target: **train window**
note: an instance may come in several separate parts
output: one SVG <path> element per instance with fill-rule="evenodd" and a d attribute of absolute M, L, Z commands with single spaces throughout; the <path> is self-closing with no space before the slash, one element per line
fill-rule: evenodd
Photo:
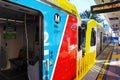
<path fill-rule="evenodd" d="M 80 26 L 78 28 L 78 50 L 81 50 L 82 40 L 82 30 Z"/>
<path fill-rule="evenodd" d="M 94 46 L 96 43 L 96 33 L 94 29 L 92 29 L 91 38 L 91 46 Z"/>
<path fill-rule="evenodd" d="M 81 36 L 82 34 L 82 52 L 84 56 L 85 50 L 86 38 L 86 32 L 87 26 L 86 21 L 82 21 L 82 26 L 81 24 L 82 29 L 81 34 L 82 32 Z"/>

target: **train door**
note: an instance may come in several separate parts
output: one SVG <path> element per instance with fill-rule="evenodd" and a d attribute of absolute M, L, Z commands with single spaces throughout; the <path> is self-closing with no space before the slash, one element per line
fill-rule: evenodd
<path fill-rule="evenodd" d="M 43 24 L 43 17 L 41 13 L 35 10 L 25 7 L 11 3 L 2 1 L 0 1 L 0 24 L 1 42 L 2 42 L 0 45 L 0 65 L 0 80 L 10 80 L 8 79 L 15 80 L 41 80 L 42 78 L 42 72 L 39 71 L 42 71 L 42 60 L 43 54 L 42 56 L 43 50 L 43 39 L 43 32 L 42 28 Z"/>

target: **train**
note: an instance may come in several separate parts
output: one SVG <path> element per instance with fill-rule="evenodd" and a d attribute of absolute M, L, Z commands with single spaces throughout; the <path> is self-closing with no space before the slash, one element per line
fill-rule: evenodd
<path fill-rule="evenodd" d="M 104 43 L 103 44 L 104 36 L 102 32 L 105 30 L 101 30 L 97 31 L 102 27 L 94 20 L 82 20 L 79 15 L 75 6 L 68 1 L 66 0 L 11 0 L 1 0 L 0 3 L 0 48 L 1 46 L 0 53 L 0 80 L 72 80 L 76 79 L 77 80 L 81 80 L 94 64 L 95 64 L 96 56 L 99 55 L 102 50 L 104 50 L 105 46 L 110 45 L 106 38 Z M 98 43 L 102 44 L 98 47 Z M 105 42 L 106 44 L 106 45 L 102 46 Z M 101 40 L 100 41 L 99 43 L 97 39 Z M 109 37 L 110 36 L 106 36 L 105 38 Z M 101 35 L 102 36 L 97 36 L 97 35 Z M 96 50 L 101 49 L 98 51 Z M 99 37 L 101 38 L 96 38 Z"/>

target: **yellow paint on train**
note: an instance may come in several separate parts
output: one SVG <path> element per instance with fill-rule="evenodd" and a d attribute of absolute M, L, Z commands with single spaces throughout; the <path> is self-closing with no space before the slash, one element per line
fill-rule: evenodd
<path fill-rule="evenodd" d="M 82 58 L 80 60 L 80 65 L 78 73 L 79 71 L 79 73 L 76 78 L 76 80 L 82 80 L 82 79 L 91 68 L 95 63 L 95 61 L 96 55 L 94 50 L 93 52 L 91 52 L 87 54 Z"/>
<path fill-rule="evenodd" d="M 51 0 L 52 2 L 53 3 L 58 6 L 67 11 L 75 15 L 79 15 L 78 14 L 76 7 L 68 1 L 66 0 Z"/>
<path fill-rule="evenodd" d="M 72 14 L 76 15 L 79 19 L 80 21 L 81 19 L 77 10 L 75 6 L 67 0 L 48 0 L 50 1 L 57 6 L 63 9 Z"/>

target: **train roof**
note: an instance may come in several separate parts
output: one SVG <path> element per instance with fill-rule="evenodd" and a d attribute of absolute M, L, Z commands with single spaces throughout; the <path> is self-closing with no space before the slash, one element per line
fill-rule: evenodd
<path fill-rule="evenodd" d="M 89 21 L 92 21 L 92 24 L 99 24 L 95 26 L 101 26 L 96 20 L 92 19 L 82 19 L 82 22 L 81 27 L 85 29 L 87 28 L 87 25 Z"/>
<path fill-rule="evenodd" d="M 57 7 L 63 10 L 68 12 L 77 16 L 79 15 L 77 10 L 75 6 L 67 0 L 39 0 L 50 5 L 54 7 Z"/>

